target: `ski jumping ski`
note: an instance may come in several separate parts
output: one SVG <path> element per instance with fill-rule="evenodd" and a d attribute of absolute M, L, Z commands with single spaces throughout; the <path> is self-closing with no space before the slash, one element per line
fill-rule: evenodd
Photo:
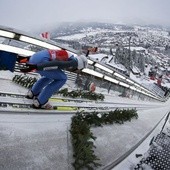
<path fill-rule="evenodd" d="M 104 103 L 104 105 L 99 104 L 96 104 L 90 100 L 77 99 L 63 98 L 65 99 L 58 97 L 54 98 L 50 98 L 50 102 L 53 106 L 52 110 L 67 111 L 77 111 L 85 109 L 88 110 L 106 110 L 110 108 L 111 107 L 106 107 Z M 25 109 L 29 110 L 31 109 L 38 110 L 34 108 L 33 109 L 32 102 L 33 104 L 33 100 L 25 98 L 25 95 L 23 94 L 8 93 L 0 92 L 0 108 L 7 108 L 11 107 L 12 108 Z M 48 111 L 49 110 L 43 109 L 37 109 L 40 110 L 44 110 Z M 112 106 L 112 109 L 116 107 L 114 106 Z"/>
<path fill-rule="evenodd" d="M 68 98 L 58 96 L 56 97 L 50 98 L 50 100 L 49 100 L 53 107 L 52 111 L 53 110 L 58 111 L 79 111 L 81 110 L 98 111 L 114 110 L 118 108 L 125 109 L 145 109 L 149 107 L 156 107 L 154 106 L 150 106 L 142 104 L 135 104 L 116 102 L 117 103 L 112 102 L 102 101 L 103 102 L 97 101 L 88 100 L 84 99 L 80 99 Z M 7 109 L 11 108 L 12 109 L 17 109 L 34 110 L 44 110 L 46 109 L 36 109 L 32 107 L 33 100 L 32 100 L 25 98 L 25 94 L 16 93 L 12 93 L 8 92 L 9 93 L 1 92 L 0 93 L 0 109 Z M 49 111 L 49 110 L 45 110 L 47 111 Z"/>

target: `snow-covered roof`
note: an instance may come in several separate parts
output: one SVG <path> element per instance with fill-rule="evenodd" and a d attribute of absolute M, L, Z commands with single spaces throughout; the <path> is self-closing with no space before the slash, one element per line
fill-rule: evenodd
<path fill-rule="evenodd" d="M 103 58 L 107 57 L 108 59 L 108 55 L 104 54 L 91 54 L 93 55 L 89 55 L 89 58 L 100 62 Z"/>
<path fill-rule="evenodd" d="M 106 64 L 112 67 L 114 67 L 114 68 L 119 70 L 126 71 L 126 69 L 122 64 L 118 64 L 114 63 L 115 62 L 109 63 L 107 62 Z"/>
<path fill-rule="evenodd" d="M 133 51 L 133 50 L 140 51 L 147 51 L 145 48 L 141 47 L 130 47 L 130 50 Z M 129 47 L 124 47 L 127 48 L 129 49 Z"/>

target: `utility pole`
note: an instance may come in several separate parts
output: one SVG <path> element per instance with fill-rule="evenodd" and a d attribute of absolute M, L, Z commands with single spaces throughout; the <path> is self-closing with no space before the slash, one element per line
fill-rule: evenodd
<path fill-rule="evenodd" d="M 130 48 L 131 40 L 132 37 L 130 35 L 129 40 L 129 68 L 128 72 L 129 70 L 129 76 L 130 74 L 131 62 L 131 52 Z"/>

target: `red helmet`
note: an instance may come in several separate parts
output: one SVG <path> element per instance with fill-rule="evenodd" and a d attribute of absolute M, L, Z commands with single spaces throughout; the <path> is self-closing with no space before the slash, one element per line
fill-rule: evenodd
<path fill-rule="evenodd" d="M 57 60 L 62 61 L 67 61 L 68 59 L 68 55 L 67 51 L 63 50 L 57 50 L 56 52 L 56 56 Z"/>

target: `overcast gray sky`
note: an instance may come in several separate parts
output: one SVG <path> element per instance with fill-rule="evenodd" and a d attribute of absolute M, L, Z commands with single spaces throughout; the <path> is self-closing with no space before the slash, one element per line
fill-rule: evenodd
<path fill-rule="evenodd" d="M 167 26 L 170 26 L 170 0 L 0 0 L 0 25 L 16 28 L 25 31 L 46 27 L 59 22 L 64 22 L 71 21 L 75 22 L 80 21 L 94 21 L 119 23 L 123 22 L 124 23 L 152 24 L 159 24 Z"/>

